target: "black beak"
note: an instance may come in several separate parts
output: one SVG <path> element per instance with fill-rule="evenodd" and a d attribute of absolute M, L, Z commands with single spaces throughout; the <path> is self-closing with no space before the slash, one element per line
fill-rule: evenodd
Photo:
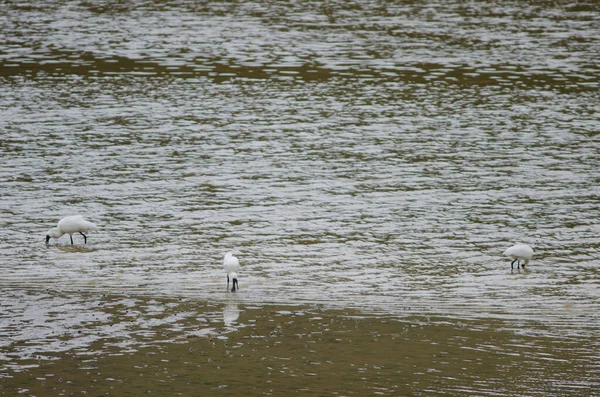
<path fill-rule="evenodd" d="M 239 286 L 238 282 L 236 278 L 235 279 L 234 277 L 232 285 L 233 283 L 233 286 L 231 292 L 236 292 L 236 286 L 239 291 Z"/>
<path fill-rule="evenodd" d="M 48 244 L 50 239 L 50 236 L 48 235 L 46 235 L 46 244 Z"/>

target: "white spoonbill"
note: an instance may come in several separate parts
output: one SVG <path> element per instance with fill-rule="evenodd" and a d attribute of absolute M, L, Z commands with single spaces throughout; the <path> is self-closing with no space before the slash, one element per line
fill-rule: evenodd
<path fill-rule="evenodd" d="M 517 244 L 507 249 L 503 254 L 513 259 L 511 263 L 511 270 L 513 267 L 514 262 L 517 262 L 517 269 L 520 265 L 524 268 L 532 257 L 534 252 L 530 246 L 523 244 Z M 521 260 L 524 262 L 521 264 Z"/>
<path fill-rule="evenodd" d="M 70 234 L 71 244 L 73 244 L 73 239 L 72 237 L 73 233 L 77 233 L 81 234 L 84 238 L 84 243 L 87 244 L 87 236 L 83 233 L 91 230 L 96 229 L 96 225 L 93 223 L 86 220 L 80 215 L 75 215 L 71 216 L 67 216 L 59 221 L 57 227 L 51 229 L 47 232 L 46 239 L 46 243 L 47 245 L 51 237 L 57 239 L 66 234 Z"/>
<path fill-rule="evenodd" d="M 227 288 L 229 289 L 230 276 L 231 277 L 233 286 L 230 292 L 236 292 L 236 286 L 239 288 L 237 277 L 237 273 L 240 268 L 239 260 L 229 251 L 224 258 L 224 268 L 227 274 Z"/>

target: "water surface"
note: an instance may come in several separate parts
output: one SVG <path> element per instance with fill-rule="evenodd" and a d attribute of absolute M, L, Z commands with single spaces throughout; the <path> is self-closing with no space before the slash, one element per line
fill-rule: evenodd
<path fill-rule="evenodd" d="M 188 337 L 201 321 L 222 314 L 231 299 L 221 266 L 223 255 L 231 249 L 241 261 L 238 326 L 222 329 L 228 339 L 243 340 L 253 326 L 263 328 L 279 315 L 301 334 L 317 315 L 341 324 L 359 317 L 369 325 L 346 335 L 343 327 L 332 326 L 331 339 L 360 341 L 359 347 L 338 349 L 330 338 L 316 349 L 322 360 L 386 367 L 382 376 L 344 390 L 339 386 L 358 375 L 346 367 L 322 365 L 316 373 L 332 382 L 312 385 L 306 393 L 382 394 L 585 395 L 597 388 L 600 288 L 600 183 L 599 9 L 594 2 L 343 2 L 84 2 L 3 3 L 0 21 L 4 39 L 0 47 L 0 181 L 0 260 L 2 392 L 40 394 L 30 373 L 50 384 L 46 373 L 70 373 L 89 394 L 90 379 L 77 354 L 93 355 L 104 373 L 102 392 L 109 392 L 107 379 L 134 379 L 125 373 L 143 364 L 143 343 L 122 343 L 141 338 L 127 311 L 152 324 L 146 342 L 163 348 L 168 372 L 180 367 L 183 350 L 210 339 L 207 333 Z M 417 357 L 400 353 L 412 343 L 426 353 L 428 340 L 442 351 L 483 351 L 487 369 L 460 377 L 456 365 L 443 365 L 430 353 Z M 66 236 L 46 247 L 43 236 L 61 217 L 79 212 L 100 226 L 84 246 L 79 235 L 73 247 Z M 528 269 L 512 271 L 502 251 L 515 242 L 529 243 L 536 253 Z M 219 358 L 251 377 L 260 373 L 252 359 L 234 359 L 222 348 Z M 290 336 L 283 356 L 297 360 L 303 342 Z M 301 387 L 276 370 L 279 395 Z M 249 384 L 223 381 L 217 391 L 233 394 Z M 153 377 L 152 384 L 169 384 L 185 396 L 184 383 Z M 147 313 L 148 304 L 160 313 L 187 304 L 182 316 Z M 401 331 L 413 325 L 426 329 L 419 337 Z M 177 322 L 177 336 L 159 336 Z M 310 373 L 308 364 L 297 364 L 295 371 Z M 249 394 L 278 393 L 262 387 Z M 456 355 L 454 364 L 476 358 Z M 385 336 L 368 345 L 373 332 Z"/>

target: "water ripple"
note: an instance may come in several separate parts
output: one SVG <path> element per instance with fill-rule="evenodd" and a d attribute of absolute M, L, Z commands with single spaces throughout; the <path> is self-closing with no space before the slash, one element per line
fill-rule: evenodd
<path fill-rule="evenodd" d="M 249 302 L 321 302 L 401 315 L 407 306 L 425 312 L 469 317 L 488 316 L 532 319 L 562 325 L 597 324 L 599 242 L 598 213 L 598 86 L 596 6 L 590 3 L 569 6 L 499 3 L 398 4 L 332 3 L 317 9 L 301 2 L 199 3 L 194 2 L 105 4 L 95 2 L 5 5 L 0 21 L 6 40 L 0 52 L 2 181 L 0 248 L 3 287 L 133 293 L 220 299 L 224 291 L 221 257 L 233 248 L 242 261 L 241 295 Z M 87 247 L 43 246 L 43 234 L 64 215 L 82 212 L 100 226 Z M 516 241 L 532 244 L 537 252 L 529 270 L 512 274 L 502 251 Z"/>

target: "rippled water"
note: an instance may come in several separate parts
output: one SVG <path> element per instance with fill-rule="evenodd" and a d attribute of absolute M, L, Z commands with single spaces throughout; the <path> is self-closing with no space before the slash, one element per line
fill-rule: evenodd
<path fill-rule="evenodd" d="M 581 342 L 571 348 L 593 362 L 598 358 L 600 254 L 600 124 L 599 9 L 595 2 L 349 2 L 83 2 L 4 3 L 0 19 L 5 44 L 0 44 L 0 181 L 0 261 L 2 301 L 10 310 L 1 316 L 2 349 L 14 349 L 19 340 L 51 340 L 49 333 L 29 334 L 27 308 L 42 300 L 41 313 L 65 312 L 56 322 L 67 328 L 92 309 L 96 297 L 110 295 L 129 303 L 159 298 L 173 304 L 181 299 L 226 306 L 230 298 L 221 264 L 224 253 L 232 249 L 241 261 L 239 305 L 265 309 L 253 318 L 267 318 L 271 310 L 262 305 L 315 305 L 383 316 L 371 326 L 385 328 L 386 321 L 424 316 L 449 317 L 454 331 L 462 321 L 550 339 L 536 342 L 549 347 L 571 334 Z M 100 226 L 84 246 L 77 236 L 73 247 L 66 236 L 46 247 L 43 236 L 62 216 L 81 213 Z M 527 270 L 513 271 L 501 252 L 516 241 L 532 245 L 536 253 Z M 99 341 L 113 336 L 108 319 L 101 327 Z M 96 339 L 71 345 L 66 335 L 66 349 L 91 347 Z M 598 376 L 597 365 L 580 372 Z M 34 346 L 16 355 L 39 354 Z M 593 383 L 580 378 L 583 389 Z M 73 297 L 67 304 L 61 294 Z"/>
<path fill-rule="evenodd" d="M 485 395 L 572 396 L 591 395 L 600 386 L 597 341 L 573 336 L 548 337 L 540 326 L 534 331 L 520 325 L 516 331 L 509 323 L 493 319 L 466 321 L 409 315 L 403 318 L 380 318 L 349 310 L 337 311 L 316 307 L 240 306 L 239 295 L 231 294 L 225 305 L 204 303 L 191 299 L 168 299 L 85 294 L 74 297 L 55 292 L 36 293 L 37 302 L 22 311 L 11 310 L 14 316 L 5 329 L 12 343 L 0 353 L 3 361 L 0 394 L 10 395 L 13 390 L 24 395 L 194 395 L 208 393 L 212 395 L 372 395 Z M 31 299 L 20 292 L 13 292 L 2 297 L 10 304 Z M 23 322 L 28 325 L 26 333 L 17 329 Z"/>

